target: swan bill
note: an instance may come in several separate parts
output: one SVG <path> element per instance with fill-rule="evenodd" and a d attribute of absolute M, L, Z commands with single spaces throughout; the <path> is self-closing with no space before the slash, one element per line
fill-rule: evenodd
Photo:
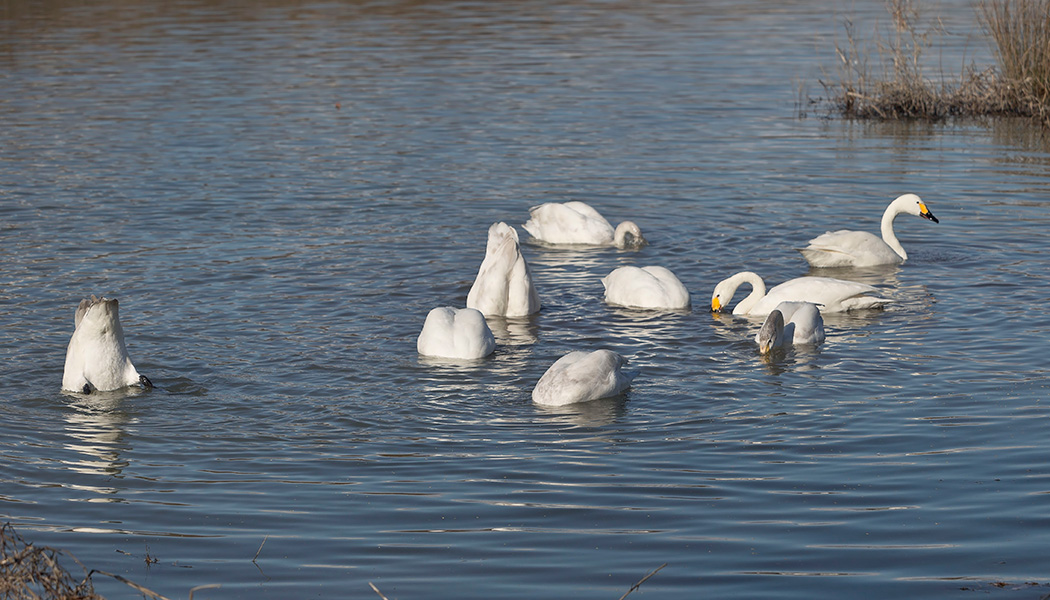
<path fill-rule="evenodd" d="M 935 223 L 939 223 L 939 221 L 922 201 L 919 203 L 920 211 L 920 216 L 929 220 Z"/>

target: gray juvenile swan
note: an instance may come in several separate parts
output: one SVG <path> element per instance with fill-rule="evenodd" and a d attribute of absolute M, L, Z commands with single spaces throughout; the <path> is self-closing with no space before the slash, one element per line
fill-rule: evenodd
<path fill-rule="evenodd" d="M 794 345 L 816 345 L 825 340 L 824 323 L 816 304 L 809 302 L 786 301 L 780 303 L 767 317 L 755 338 L 761 354 L 767 354 L 776 348 L 784 348 Z"/>
<path fill-rule="evenodd" d="M 92 297 L 81 301 L 75 313 L 75 329 L 68 344 L 62 385 L 62 389 L 86 394 L 95 391 L 111 391 L 134 385 L 140 385 L 148 389 L 153 387 L 151 380 L 137 372 L 128 355 L 118 312 L 118 299 Z"/>

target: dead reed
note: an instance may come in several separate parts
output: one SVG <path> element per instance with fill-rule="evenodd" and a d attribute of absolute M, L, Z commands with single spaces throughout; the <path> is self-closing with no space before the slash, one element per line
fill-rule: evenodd
<path fill-rule="evenodd" d="M 71 554 L 45 547 L 37 547 L 24 541 L 9 524 L 4 524 L 0 530 L 0 598 L 15 600 L 24 600 L 41 598 L 71 600 L 102 600 L 101 596 L 95 594 L 90 578 L 83 566 Z M 83 578 L 79 579 L 68 572 L 59 562 L 63 555 L 77 564 L 85 573 Z"/>
<path fill-rule="evenodd" d="M 940 120 L 951 117 L 1019 116 L 1036 118 L 1045 126 L 1050 127 L 1050 0 L 982 0 L 978 6 L 978 21 L 994 42 L 999 66 L 979 69 L 972 65 L 963 65 L 957 77 L 941 74 L 936 78 L 928 77 L 924 55 L 937 35 L 944 32 L 938 23 L 924 25 L 917 5 L 911 0 L 889 0 L 887 5 L 894 29 L 889 35 L 875 35 L 875 56 L 858 42 L 852 21 L 846 21 L 847 44 L 837 45 L 838 71 L 835 83 L 821 82 L 835 110 L 852 119 L 911 119 Z"/>

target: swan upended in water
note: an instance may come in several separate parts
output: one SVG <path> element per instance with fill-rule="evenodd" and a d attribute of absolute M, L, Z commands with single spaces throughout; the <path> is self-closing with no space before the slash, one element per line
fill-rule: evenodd
<path fill-rule="evenodd" d="M 624 266 L 616 269 L 601 280 L 605 289 L 605 302 L 612 305 L 636 308 L 657 309 L 678 309 L 690 307 L 690 294 L 678 278 L 668 269 L 658 266 L 649 266 L 640 268 L 632 266 Z"/>
<path fill-rule="evenodd" d="M 767 292 L 762 278 L 754 272 L 744 271 L 725 279 L 717 284 L 712 295 L 712 311 L 718 312 L 727 309 L 739 286 L 745 283 L 752 285 L 752 291 L 732 309 L 732 314 L 763 316 L 769 314 L 780 303 L 786 301 L 799 301 L 810 302 L 820 305 L 821 312 L 828 313 L 862 309 L 879 308 L 893 301 L 875 296 L 880 290 L 867 284 L 831 278 L 806 276 L 789 280 L 774 287 Z"/>
<path fill-rule="evenodd" d="M 809 247 L 798 249 L 808 263 L 815 267 L 871 266 L 902 263 L 909 257 L 894 233 L 893 220 L 900 214 L 907 214 L 921 217 L 939 224 L 939 222 L 919 196 L 912 194 L 904 194 L 895 199 L 885 210 L 881 223 L 881 239 L 873 234 L 862 231 L 842 230 L 825 233 L 809 241 Z"/>
<path fill-rule="evenodd" d="M 457 309 L 452 307 L 439 307 L 431 310 L 428 314 L 422 329 L 417 339 L 417 352 L 422 355 L 459 359 L 477 359 L 490 355 L 495 349 L 495 340 L 482 312 L 472 308 Z"/>
<path fill-rule="evenodd" d="M 517 231 L 503 222 L 496 222 L 489 228 L 485 257 L 467 297 L 466 306 L 481 311 L 484 315 L 505 316 L 524 316 L 540 311 L 540 302 L 537 291 L 534 287 L 529 269 L 520 251 Z"/>
<path fill-rule="evenodd" d="M 605 246 L 612 245 L 622 248 L 638 247 L 646 243 L 639 226 L 631 221 L 623 221 L 615 228 L 596 210 L 588 204 L 577 200 L 564 203 L 546 203 L 530 208 L 530 218 L 522 227 L 537 240 L 551 244 L 580 244 Z"/>
<path fill-rule="evenodd" d="M 62 386 L 62 390 L 84 393 L 95 391 L 111 391 L 134 385 L 140 385 L 148 389 L 154 387 L 149 379 L 137 372 L 127 352 L 123 330 L 119 320 L 118 299 L 92 297 L 80 302 L 75 313 L 75 328 L 67 347 Z"/>
<path fill-rule="evenodd" d="M 825 338 L 823 319 L 816 304 L 811 302 L 788 301 L 779 303 L 775 309 L 768 314 L 755 339 L 759 346 L 760 353 L 765 354 L 777 348 L 785 348 L 792 345 L 809 345 L 821 343 Z"/>
<path fill-rule="evenodd" d="M 607 350 L 598 350 L 593 352 L 573 351 L 560 358 L 545 372 L 536 385 L 532 393 L 532 400 L 539 405 L 558 406 L 589 401 L 618 395 L 628 388 L 637 373 L 622 370 L 628 361 L 617 353 Z"/>

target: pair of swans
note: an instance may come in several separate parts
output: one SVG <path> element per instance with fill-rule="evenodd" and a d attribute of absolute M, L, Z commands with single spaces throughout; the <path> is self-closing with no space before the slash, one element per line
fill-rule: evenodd
<path fill-rule="evenodd" d="M 486 247 L 486 253 L 466 300 L 466 308 L 441 307 L 431 310 L 417 339 L 417 351 L 422 355 L 456 359 L 479 359 L 495 351 L 495 340 L 485 316 L 510 317 L 526 316 L 539 311 L 541 305 L 529 268 L 522 255 L 516 230 L 502 222 L 496 222 L 489 228 Z"/>

